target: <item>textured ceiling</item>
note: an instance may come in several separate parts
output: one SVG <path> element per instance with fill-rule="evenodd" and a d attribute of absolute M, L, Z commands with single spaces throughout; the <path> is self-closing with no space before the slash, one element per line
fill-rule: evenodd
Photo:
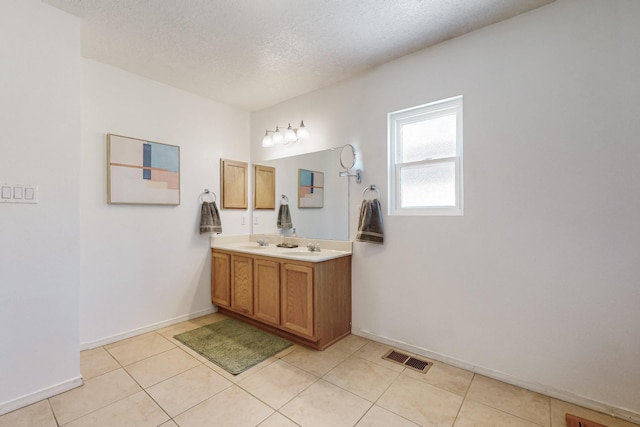
<path fill-rule="evenodd" d="M 106 63 L 145 77 L 249 111 L 258 110 L 349 78 L 388 61 L 471 31 L 500 21 L 549 3 L 554 0 L 41 0 L 81 18 L 81 43 L 83 57 Z"/>

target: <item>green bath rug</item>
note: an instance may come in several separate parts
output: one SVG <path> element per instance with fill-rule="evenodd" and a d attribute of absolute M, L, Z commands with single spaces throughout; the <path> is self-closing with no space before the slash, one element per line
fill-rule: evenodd
<path fill-rule="evenodd" d="M 293 343 L 234 319 L 226 319 L 221 321 L 214 323 L 174 336 L 179 341 L 214 363 L 232 374 L 237 375 L 272 356 L 289 347 Z"/>

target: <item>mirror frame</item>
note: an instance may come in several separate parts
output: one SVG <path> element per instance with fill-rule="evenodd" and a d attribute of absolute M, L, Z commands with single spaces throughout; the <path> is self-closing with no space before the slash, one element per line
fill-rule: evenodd
<path fill-rule="evenodd" d="M 350 144 L 345 144 L 342 148 L 340 152 L 340 166 L 347 171 L 354 167 L 357 159 L 356 155 L 356 151 L 354 146 Z M 351 153 L 352 160 L 350 165 L 346 166 L 344 161 L 343 160 L 344 155 L 345 151 L 348 147 L 351 149 Z"/>

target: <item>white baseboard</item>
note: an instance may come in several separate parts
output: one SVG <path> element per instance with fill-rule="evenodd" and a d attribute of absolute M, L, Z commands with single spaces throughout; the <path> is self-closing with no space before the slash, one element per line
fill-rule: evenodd
<path fill-rule="evenodd" d="M 640 424 L 640 414 L 621 408 L 616 407 L 605 403 L 592 400 L 564 390 L 560 390 L 541 384 L 528 382 L 501 372 L 492 370 L 463 361 L 419 347 L 389 338 L 377 335 L 365 330 L 353 329 L 350 333 L 378 342 L 419 355 L 498 380 L 564 401 L 570 403 L 610 415 L 614 417 L 638 424 Z"/>
<path fill-rule="evenodd" d="M 2 415 L 32 404 L 80 386 L 83 384 L 82 376 L 78 376 L 58 384 L 42 389 L 30 394 L 6 402 L 0 403 L 0 415 Z"/>
<path fill-rule="evenodd" d="M 80 343 L 80 349 L 81 351 L 95 348 L 135 336 L 149 332 L 168 326 L 213 313 L 218 311 L 216 306 L 193 313 L 142 327 L 131 330 L 112 336 L 102 338 L 98 340 L 85 342 Z"/>

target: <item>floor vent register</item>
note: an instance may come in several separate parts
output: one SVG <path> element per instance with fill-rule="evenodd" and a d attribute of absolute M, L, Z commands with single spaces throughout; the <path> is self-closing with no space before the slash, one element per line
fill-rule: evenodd
<path fill-rule="evenodd" d="M 426 373 L 432 365 L 432 363 L 394 350 L 390 350 L 381 358 L 389 361 L 399 364 L 416 371 L 422 373 Z"/>
<path fill-rule="evenodd" d="M 593 421 L 589 420 L 567 413 L 566 414 L 566 423 L 567 427 L 608 427 L 604 425 L 597 423 Z"/>

